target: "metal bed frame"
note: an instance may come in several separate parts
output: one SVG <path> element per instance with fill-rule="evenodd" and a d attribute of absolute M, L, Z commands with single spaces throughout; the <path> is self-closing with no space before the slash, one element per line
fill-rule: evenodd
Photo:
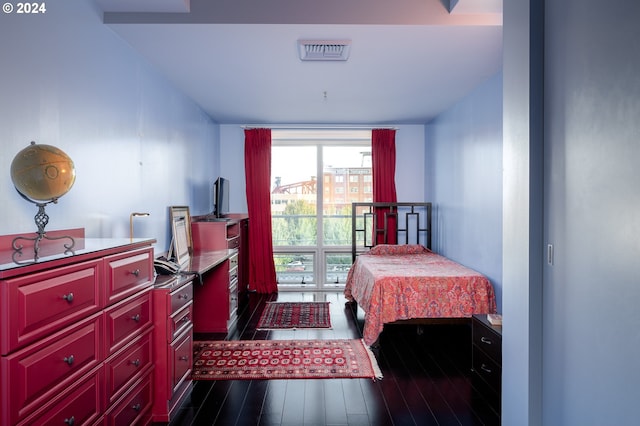
<path fill-rule="evenodd" d="M 369 249 L 378 244 L 421 244 L 430 249 L 432 240 L 432 203 L 428 202 L 354 202 L 352 206 L 352 261 L 355 261 L 358 252 Z M 359 240 L 362 244 L 360 250 L 357 249 Z"/>

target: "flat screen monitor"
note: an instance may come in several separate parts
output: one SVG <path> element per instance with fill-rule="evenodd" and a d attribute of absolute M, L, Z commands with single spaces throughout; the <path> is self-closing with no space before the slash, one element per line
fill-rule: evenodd
<path fill-rule="evenodd" d="M 224 216 L 229 213 L 229 180 L 220 176 L 214 183 L 214 215 L 219 218 Z"/>

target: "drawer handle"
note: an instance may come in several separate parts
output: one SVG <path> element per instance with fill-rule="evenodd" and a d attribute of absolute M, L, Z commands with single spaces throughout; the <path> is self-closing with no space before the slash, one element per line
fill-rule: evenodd
<path fill-rule="evenodd" d="M 64 423 L 70 425 L 74 425 L 75 423 L 75 419 L 73 415 L 72 417 L 64 419 Z"/>
<path fill-rule="evenodd" d="M 74 299 L 74 297 L 73 293 L 69 293 L 64 295 L 61 297 L 69 303 L 72 303 Z"/>
<path fill-rule="evenodd" d="M 189 322 L 190 320 L 189 316 L 186 316 L 184 317 L 179 321 L 184 322 Z"/>
<path fill-rule="evenodd" d="M 486 366 L 487 365 L 483 363 L 480 368 L 487 373 L 492 373 L 492 370 Z"/>
<path fill-rule="evenodd" d="M 178 299 L 183 299 L 188 300 L 189 296 L 188 294 L 183 294 L 185 295 L 179 294 L 178 297 Z"/>
<path fill-rule="evenodd" d="M 132 315 L 131 319 L 136 322 L 139 322 L 141 318 L 140 314 L 137 314 L 133 316 Z"/>
<path fill-rule="evenodd" d="M 136 367 L 139 367 L 141 362 L 139 361 L 141 360 L 137 359 L 136 360 L 129 362 L 132 364 Z"/>
<path fill-rule="evenodd" d="M 140 275 L 140 271 L 141 270 L 137 269 L 131 272 L 134 276 L 138 277 Z"/>
<path fill-rule="evenodd" d="M 492 341 L 483 336 L 483 337 L 480 338 L 481 342 L 486 344 L 491 345 L 492 343 Z"/>
<path fill-rule="evenodd" d="M 188 357 L 186 356 L 180 356 L 179 359 L 181 361 L 187 361 L 188 359 Z"/>
<path fill-rule="evenodd" d="M 74 363 L 74 357 L 75 356 L 71 355 L 62 359 L 62 360 L 70 366 Z"/>
<path fill-rule="evenodd" d="M 134 410 L 139 412 L 141 409 L 141 404 L 139 403 L 136 404 L 131 407 Z"/>

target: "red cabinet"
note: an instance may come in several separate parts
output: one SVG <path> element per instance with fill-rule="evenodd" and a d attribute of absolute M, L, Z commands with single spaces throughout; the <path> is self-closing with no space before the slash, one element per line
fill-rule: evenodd
<path fill-rule="evenodd" d="M 238 292 L 241 294 L 249 290 L 249 247 L 248 243 L 249 233 L 249 218 L 244 214 L 229 214 L 227 217 L 228 221 L 207 221 L 205 216 L 195 216 L 192 225 L 192 235 L 194 251 L 198 252 L 231 249 L 237 250 L 238 255 L 238 287 Z"/>
<path fill-rule="evenodd" d="M 240 220 L 233 219 L 226 222 L 209 222 L 205 221 L 192 223 L 194 255 L 201 258 L 209 257 L 214 253 L 222 253 L 224 260 L 200 274 L 201 284 L 196 286 L 194 292 L 194 333 L 227 333 L 236 321 L 240 287 L 239 282 L 240 278 L 248 275 L 240 272 L 247 265 L 242 264 L 242 224 L 246 224 L 247 218 Z"/>
<path fill-rule="evenodd" d="M 153 300 L 155 360 L 155 372 L 154 400 L 152 413 L 154 422 L 169 422 L 172 418 L 181 401 L 191 388 L 191 372 L 193 361 L 193 326 L 192 321 L 193 295 L 193 275 L 184 276 L 159 277 L 152 292 Z"/>
<path fill-rule="evenodd" d="M 96 424 L 107 422 L 149 421 L 150 416 L 153 362 L 151 338 L 153 329 L 150 292 L 153 281 L 153 240 L 105 239 L 76 239 L 75 253 L 61 252 L 57 255 L 48 247 L 49 256 L 37 262 L 22 264 L 0 263 L 0 425 L 31 424 Z M 0 259 L 12 258 L 3 243 L 12 239 L 4 235 L 0 240 Z"/>

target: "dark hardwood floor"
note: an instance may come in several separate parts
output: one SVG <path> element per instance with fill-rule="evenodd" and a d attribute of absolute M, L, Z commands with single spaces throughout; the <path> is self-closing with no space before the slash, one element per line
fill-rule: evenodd
<path fill-rule="evenodd" d="M 471 334 L 470 323 L 423 325 L 419 334 L 417 325 L 386 326 L 375 354 L 385 378 L 378 381 L 366 379 L 221 381 L 197 381 L 171 425 L 435 425 L 500 425 L 499 412 L 491 407 L 471 375 Z M 268 296 L 252 294 L 240 305 L 236 327 L 227 335 L 196 335 L 195 340 L 308 339 L 360 338 L 364 317 L 362 310 L 358 309 L 355 316 L 345 302 L 341 291 L 331 292 L 284 292 Z M 330 301 L 332 330 L 259 331 L 255 328 L 266 300 L 293 301 Z"/>

